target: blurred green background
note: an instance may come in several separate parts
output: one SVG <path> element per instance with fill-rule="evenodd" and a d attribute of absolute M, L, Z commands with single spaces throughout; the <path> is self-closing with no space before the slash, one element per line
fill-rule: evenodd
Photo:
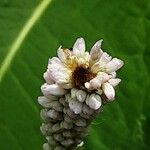
<path fill-rule="evenodd" d="M 40 107 L 37 102 L 37 96 L 41 94 L 40 87 L 44 82 L 42 75 L 46 69 L 48 58 L 56 55 L 56 49 L 61 45 L 71 48 L 75 39 L 82 36 L 86 41 L 88 51 L 96 41 L 102 38 L 104 38 L 103 49 L 113 56 L 124 60 L 125 66 L 118 72 L 118 76 L 123 79 L 117 90 L 116 99 L 112 104 L 105 106 L 104 111 L 94 120 L 88 136 L 85 140 L 84 150 L 146 150 L 150 149 L 150 70 L 150 0 L 53 0 L 51 3 L 51 0 L 0 0 L 0 90 L 0 150 L 41 150 L 44 139 L 40 132 L 39 128 L 41 124 L 39 113 Z M 37 18 L 36 14 L 41 11 L 41 16 Z M 34 19 L 30 19 L 32 15 L 36 15 Z M 43 3 L 45 3 L 45 8 L 42 8 Z"/>

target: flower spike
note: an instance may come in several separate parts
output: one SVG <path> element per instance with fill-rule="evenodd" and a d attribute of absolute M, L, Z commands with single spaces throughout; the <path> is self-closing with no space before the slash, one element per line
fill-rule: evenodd
<path fill-rule="evenodd" d="M 65 48 L 65 49 L 60 46 L 57 51 L 58 57 L 54 57 L 49 59 L 48 66 L 44 75 L 45 83 L 41 86 L 41 90 L 44 96 L 38 96 L 38 102 L 43 108 L 40 114 L 44 124 L 40 127 L 41 131 L 45 136 L 47 141 L 43 146 L 43 150 L 73 150 L 84 145 L 83 139 L 88 133 L 88 127 L 95 116 L 98 113 L 102 110 L 103 105 L 114 100 L 115 98 L 115 91 L 116 87 L 122 80 L 116 77 L 116 71 L 124 65 L 123 61 L 117 58 L 113 58 L 108 54 L 101 49 L 102 40 L 97 41 L 92 48 L 90 52 L 86 51 L 84 38 L 78 38 L 73 46 L 72 50 Z"/>

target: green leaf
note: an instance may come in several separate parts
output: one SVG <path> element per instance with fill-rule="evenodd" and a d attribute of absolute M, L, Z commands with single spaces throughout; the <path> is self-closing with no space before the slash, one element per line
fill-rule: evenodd
<path fill-rule="evenodd" d="M 150 102 L 149 104 L 150 95 L 149 91 L 150 87 L 150 63 L 149 59 L 150 53 L 150 0 L 130 0 L 126 1 L 122 0 L 71 0 L 52 0 L 40 0 L 23 1 L 15 0 L 13 2 L 9 0 L 4 0 L 0 2 L 0 17 L 1 15 L 0 26 L 0 93 L 0 149 L 10 150 L 41 150 L 44 139 L 40 132 L 39 128 L 41 123 L 39 112 L 40 108 L 37 102 L 37 98 L 40 94 L 40 85 L 44 83 L 42 75 L 46 69 L 48 58 L 56 55 L 56 50 L 61 44 L 65 47 L 71 47 L 76 38 L 81 36 L 85 38 L 88 50 L 89 50 L 96 40 L 103 38 L 104 42 L 103 49 L 112 55 L 123 59 L 125 63 L 124 68 L 117 75 L 123 80 L 116 92 L 116 101 L 109 105 L 105 106 L 102 113 L 98 115 L 90 127 L 90 131 L 88 136 L 85 140 L 85 145 L 83 149 L 90 150 L 94 149 L 98 150 L 121 149 L 150 149 L 150 128 L 149 130 L 150 122 Z"/>

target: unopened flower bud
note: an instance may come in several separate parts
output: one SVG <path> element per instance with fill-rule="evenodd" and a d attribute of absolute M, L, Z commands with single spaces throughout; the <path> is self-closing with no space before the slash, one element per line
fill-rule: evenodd
<path fill-rule="evenodd" d="M 80 91 L 77 91 L 76 96 L 78 100 L 78 101 L 83 102 L 84 102 L 86 98 L 86 94 L 87 95 L 85 91 L 82 90 L 78 90 Z"/>
<path fill-rule="evenodd" d="M 86 122 L 86 120 L 82 118 L 75 120 L 75 124 L 78 126 L 79 126 L 83 127 L 87 125 Z"/>
<path fill-rule="evenodd" d="M 64 132 L 63 130 L 63 136 L 66 137 L 73 137 L 74 133 L 69 130 L 65 130 Z"/>
<path fill-rule="evenodd" d="M 40 128 L 41 132 L 45 135 L 51 135 L 52 132 L 51 127 L 54 125 L 52 123 L 44 124 L 44 122 Z"/>
<path fill-rule="evenodd" d="M 53 135 L 55 140 L 60 142 L 61 141 L 65 140 L 64 139 L 64 137 L 60 134 L 55 134 Z"/>
<path fill-rule="evenodd" d="M 63 127 L 65 129 L 71 129 L 73 127 L 73 123 L 71 122 L 69 123 L 65 121 L 62 121 L 61 123 L 61 127 Z"/>
<path fill-rule="evenodd" d="M 53 137 L 51 136 L 47 136 L 46 138 L 49 144 L 49 145 L 54 146 L 57 144 Z"/>
<path fill-rule="evenodd" d="M 44 143 L 43 148 L 43 150 L 52 150 L 52 149 L 49 145 L 48 143 Z"/>
<path fill-rule="evenodd" d="M 71 146 L 74 142 L 73 139 L 67 139 L 63 141 L 62 140 L 61 144 L 67 147 Z"/>
<path fill-rule="evenodd" d="M 82 108 L 82 103 L 76 100 L 72 100 L 69 102 L 69 106 L 70 108 L 75 114 L 79 114 L 81 112 Z"/>
<path fill-rule="evenodd" d="M 59 86 L 60 85 L 54 84 L 50 85 L 45 83 L 45 84 L 41 86 L 41 88 L 42 92 L 46 95 L 54 95 L 58 96 L 63 95 L 65 94 L 65 90 Z"/>
<path fill-rule="evenodd" d="M 88 100 L 87 101 L 88 106 L 93 109 L 95 110 L 99 109 L 102 104 L 101 97 L 97 94 L 91 94 Z"/>
<path fill-rule="evenodd" d="M 60 124 L 58 123 L 57 123 L 52 126 L 52 130 L 53 134 L 54 132 L 58 132 L 62 130 L 62 128 Z"/>
<path fill-rule="evenodd" d="M 76 94 L 78 90 L 79 89 L 73 88 L 71 90 L 71 98 L 75 98 L 76 96 Z"/>
<path fill-rule="evenodd" d="M 49 104 L 49 108 L 53 108 L 54 110 L 62 112 L 61 111 L 63 110 L 63 106 L 61 105 L 59 101 L 54 101 Z"/>
<path fill-rule="evenodd" d="M 61 113 L 58 112 L 52 109 L 50 109 L 47 113 L 48 117 L 53 118 L 51 119 L 61 120 L 62 118 L 62 117 Z"/>

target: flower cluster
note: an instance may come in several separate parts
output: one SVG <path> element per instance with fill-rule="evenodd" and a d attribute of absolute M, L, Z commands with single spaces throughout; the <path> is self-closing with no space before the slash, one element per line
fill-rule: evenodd
<path fill-rule="evenodd" d="M 123 66 L 123 61 L 117 58 L 113 58 L 106 53 L 102 51 L 101 46 L 102 40 L 97 41 L 91 49 L 90 53 L 87 51 L 85 51 L 85 42 L 83 38 L 78 38 L 73 46 L 72 50 L 70 50 L 61 46 L 58 48 L 57 53 L 58 57 L 54 57 L 49 59 L 47 71 L 44 74 L 44 78 L 46 83 L 40 87 L 44 96 L 39 97 L 38 101 L 44 108 L 41 112 L 41 116 L 44 122 L 41 128 L 42 133 L 47 137 L 48 143 L 44 144 L 43 148 L 46 150 L 52 149 L 57 150 L 69 149 L 73 149 L 83 144 L 82 140 L 86 136 L 87 132 L 87 128 L 90 123 L 95 115 L 100 111 L 103 104 L 105 102 L 113 101 L 115 97 L 115 87 L 120 83 L 121 79 L 116 78 L 116 71 Z"/>

